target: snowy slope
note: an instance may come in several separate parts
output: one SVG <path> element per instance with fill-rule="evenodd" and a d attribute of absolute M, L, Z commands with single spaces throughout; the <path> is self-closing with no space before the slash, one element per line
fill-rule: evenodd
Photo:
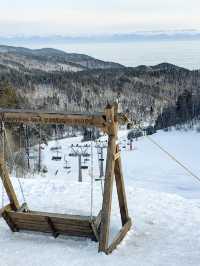
<path fill-rule="evenodd" d="M 133 220 L 133 227 L 121 245 L 109 256 L 97 253 L 98 244 L 89 240 L 64 237 L 55 238 L 41 234 L 25 233 L 11 233 L 4 221 L 0 218 L 0 266 L 31 266 L 48 265 L 52 266 L 77 265 L 111 265 L 160 266 L 170 265 L 183 266 L 198 266 L 200 259 L 199 251 L 200 247 L 200 184 L 189 176 L 146 138 L 134 142 L 134 150 L 122 149 L 122 156 L 130 216 Z M 77 182 L 77 158 L 70 157 L 71 173 L 67 174 L 64 168 L 64 161 L 56 162 L 51 160 L 52 153 L 49 149 L 56 144 L 52 142 L 43 151 L 43 163 L 48 167 L 48 174 L 41 176 L 35 176 L 31 178 L 22 180 L 26 198 L 30 208 L 36 209 L 40 206 L 40 210 L 53 211 L 90 215 L 90 195 L 91 191 L 89 171 L 85 170 L 82 184 Z M 199 170 L 199 159 L 198 155 L 200 147 L 199 139 L 200 135 L 194 132 L 159 132 L 152 137 L 198 174 Z M 111 237 L 120 228 L 118 204 L 115 190 L 114 195 L 112 214 L 112 221 Z M 94 183 L 94 199 L 93 214 L 97 213 L 102 201 L 100 181 Z M 81 138 L 72 138 L 59 141 L 62 146 L 62 156 L 69 153 L 70 144 L 79 142 Z M 20 200 L 21 196 L 17 180 L 13 178 Z M 98 164 L 94 164 L 95 176 L 98 176 Z M 94 151 L 94 161 L 96 161 L 96 151 Z M 119 140 L 123 142 L 123 135 Z M 54 174 L 58 170 L 57 175 Z"/>

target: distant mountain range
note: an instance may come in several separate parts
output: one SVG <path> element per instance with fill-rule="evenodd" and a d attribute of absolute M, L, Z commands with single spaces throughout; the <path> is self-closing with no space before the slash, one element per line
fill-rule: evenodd
<path fill-rule="evenodd" d="M 63 51 L 50 48 L 36 49 L 34 50 L 26 48 L 0 45 L 0 65 L 7 66 L 13 69 L 26 71 L 29 70 L 40 70 L 48 72 L 62 71 L 65 72 L 74 72 L 89 69 L 96 69 L 119 68 L 123 68 L 124 66 L 116 63 L 99 60 L 89 56 L 88 55 L 72 53 L 67 53 Z"/>
<path fill-rule="evenodd" d="M 4 44 L 21 43 L 25 44 L 26 42 L 29 43 L 67 43 L 102 42 L 123 42 L 132 41 L 130 42 L 137 41 L 160 41 L 165 40 L 163 41 L 172 40 L 200 40 L 200 31 L 194 30 L 180 30 L 178 31 L 138 31 L 130 33 L 120 33 L 107 35 L 105 34 L 99 35 L 77 36 L 60 35 L 40 36 L 25 36 L 21 35 L 5 36 L 0 36 L 0 43 Z"/>

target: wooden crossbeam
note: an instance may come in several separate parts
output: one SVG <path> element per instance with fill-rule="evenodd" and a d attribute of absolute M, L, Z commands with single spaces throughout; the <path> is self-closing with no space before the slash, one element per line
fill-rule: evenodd
<path fill-rule="evenodd" d="M 100 128 L 104 128 L 105 126 L 105 121 L 103 118 L 103 114 L 89 115 L 78 114 L 58 113 L 38 111 L 28 111 L 20 110 L 6 111 L 0 110 L 0 115 L 2 116 L 2 120 L 5 122 L 12 123 L 23 123 L 28 124 L 26 123 L 48 124 L 66 124 L 70 125 L 91 126 L 95 126 Z"/>
<path fill-rule="evenodd" d="M 22 123 L 27 124 L 31 123 L 42 124 L 65 124 L 70 125 L 89 126 L 96 127 L 104 129 L 106 128 L 105 113 L 103 112 L 96 113 L 92 114 L 82 113 L 77 113 L 55 112 L 50 112 L 39 110 L 41 111 L 34 110 L 12 109 L 0 109 L 0 116 L 2 121 L 9 123 Z M 128 120 L 125 114 L 116 114 L 115 120 L 116 120 L 121 124 L 125 124 Z"/>

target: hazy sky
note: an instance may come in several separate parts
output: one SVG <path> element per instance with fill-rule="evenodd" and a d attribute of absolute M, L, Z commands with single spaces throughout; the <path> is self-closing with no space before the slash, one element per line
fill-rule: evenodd
<path fill-rule="evenodd" d="M 126 32 L 132 32 L 138 30 L 158 30 L 181 29 L 200 29 L 200 0 L 70 0 L 0 0 L 0 35 L 21 34 L 29 35 L 38 34 L 66 34 L 70 35 L 91 34 Z"/>

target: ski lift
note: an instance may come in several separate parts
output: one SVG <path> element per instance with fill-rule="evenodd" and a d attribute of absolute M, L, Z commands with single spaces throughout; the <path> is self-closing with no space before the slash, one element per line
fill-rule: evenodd
<path fill-rule="evenodd" d="M 51 151 L 55 151 L 60 150 L 63 148 L 60 146 L 54 146 L 50 148 Z"/>
<path fill-rule="evenodd" d="M 96 176 L 95 181 L 103 181 L 104 179 L 104 177 L 97 177 Z"/>
<path fill-rule="evenodd" d="M 86 157 L 90 157 L 90 154 L 89 153 L 85 153 L 81 156 Z"/>
<path fill-rule="evenodd" d="M 52 156 L 52 160 L 59 161 L 63 158 L 60 156 Z"/>
<path fill-rule="evenodd" d="M 68 156 L 72 157 L 76 157 L 76 154 L 74 153 L 69 153 Z"/>
<path fill-rule="evenodd" d="M 66 158 L 66 154 L 64 157 L 65 164 L 64 168 L 67 169 L 71 169 L 71 166 L 68 165 L 69 162 Z"/>
<path fill-rule="evenodd" d="M 84 169 L 88 169 L 88 166 L 87 165 L 83 165 L 82 164 L 81 169 L 86 170 Z"/>
<path fill-rule="evenodd" d="M 56 155 L 52 156 L 52 160 L 59 161 L 63 158 L 61 157 L 63 156 L 59 155 L 59 151 L 57 151 L 57 155 L 55 156 Z"/>

